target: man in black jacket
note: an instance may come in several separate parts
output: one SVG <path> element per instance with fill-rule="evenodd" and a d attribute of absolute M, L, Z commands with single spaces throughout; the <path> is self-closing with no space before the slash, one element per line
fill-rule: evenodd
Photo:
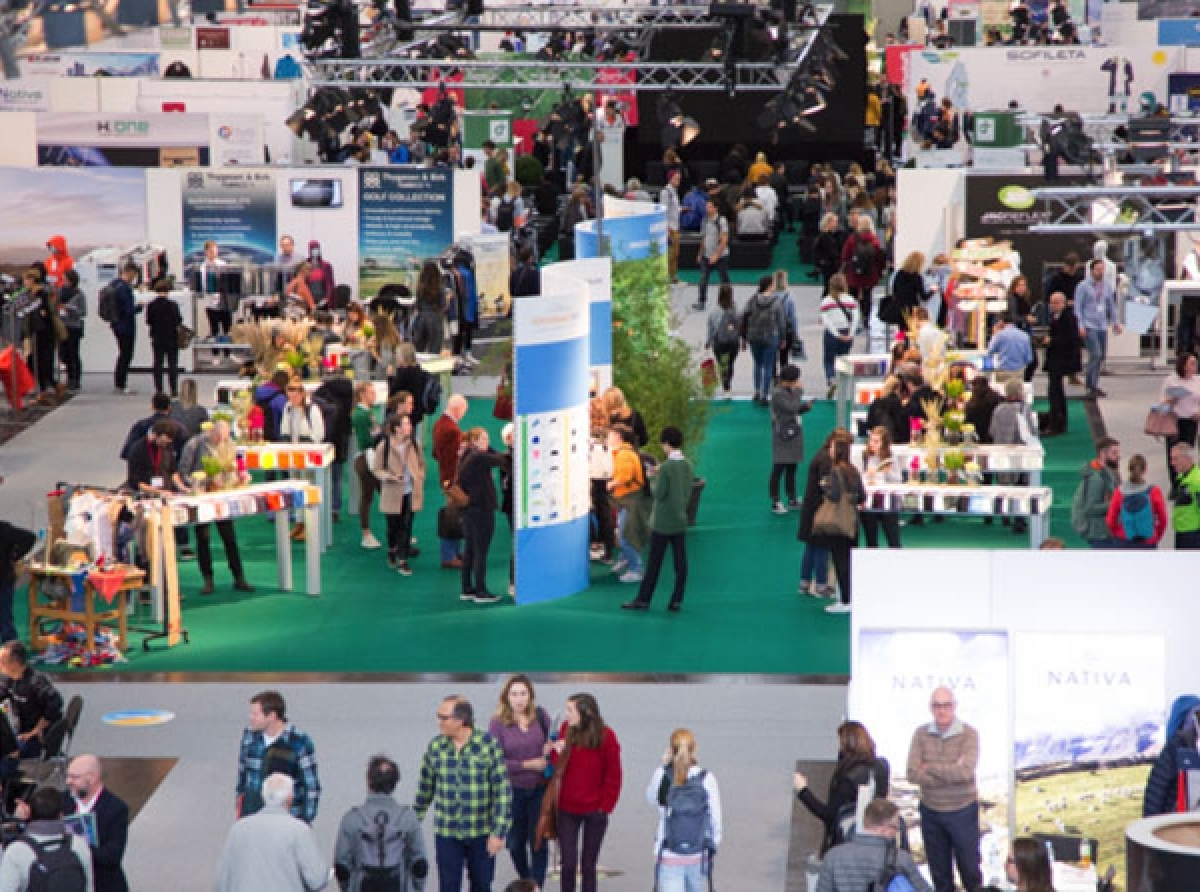
<path fill-rule="evenodd" d="M 63 717 L 63 698 L 47 676 L 32 669 L 28 664 L 28 651 L 20 641 L 12 640 L 0 647 L 0 703 L 8 701 L 16 718 L 15 727 L 21 758 L 35 758 L 41 753 L 44 733 L 49 726 Z"/>
<path fill-rule="evenodd" d="M 137 266 L 131 262 L 124 266 L 120 277 L 112 283 L 115 296 L 114 315 L 110 323 L 111 328 L 117 341 L 118 355 L 114 372 L 114 387 L 117 393 L 129 395 L 135 392 L 128 387 L 128 374 L 134 353 L 136 338 L 136 316 L 141 310 L 136 301 L 132 287 L 140 274 Z"/>
<path fill-rule="evenodd" d="M 128 892 L 129 887 L 121 865 L 127 841 L 129 818 L 129 806 L 104 786 L 101 763 L 97 757 L 89 754 L 80 756 L 72 760 L 67 769 L 66 780 L 67 789 L 63 794 L 63 815 L 91 814 L 95 817 L 96 839 L 89 842 L 93 862 L 94 892 Z"/>
<path fill-rule="evenodd" d="M 156 298 L 146 307 L 146 321 L 149 331 L 153 356 L 153 380 L 156 393 L 164 393 L 163 382 L 164 366 L 167 373 L 171 399 L 178 396 L 178 377 L 179 327 L 184 322 L 178 305 L 170 298 L 170 283 L 163 279 L 155 284 Z"/>
<path fill-rule="evenodd" d="M 4 521 L 0 521 L 0 644 L 18 638 L 13 615 L 13 602 L 16 577 L 16 563 L 32 549 L 36 542 L 36 535 L 32 532 Z"/>
<path fill-rule="evenodd" d="M 155 422 L 145 437 L 132 444 L 127 459 L 127 487 L 136 492 L 161 493 L 174 490 L 172 478 L 177 468 L 177 460 L 175 444 L 183 429 L 174 421 L 164 419 Z"/>
<path fill-rule="evenodd" d="M 1060 435 L 1067 432 L 1067 409 L 1063 377 L 1076 374 L 1082 367 L 1081 357 L 1082 339 L 1074 312 L 1067 304 L 1066 296 L 1061 292 L 1054 292 L 1049 299 L 1051 317 L 1046 345 L 1046 368 L 1048 379 L 1048 392 L 1049 410 L 1042 436 Z"/>

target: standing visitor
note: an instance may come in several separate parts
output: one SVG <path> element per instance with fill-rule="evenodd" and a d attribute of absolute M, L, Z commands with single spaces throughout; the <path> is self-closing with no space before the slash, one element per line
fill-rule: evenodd
<path fill-rule="evenodd" d="M 426 468 L 426 463 L 419 442 L 414 439 L 411 418 L 397 414 L 385 422 L 385 436 L 375 448 L 374 473 L 380 484 L 380 511 L 385 516 L 387 528 L 387 565 L 405 577 L 413 575 L 408 561 L 413 556 L 411 543 L 414 513 L 422 509 Z"/>
<path fill-rule="evenodd" d="M 412 807 L 400 804 L 393 796 L 401 776 L 396 763 L 386 756 L 377 755 L 370 758 L 366 771 L 367 797 L 363 804 L 350 809 L 341 819 L 334 855 L 334 873 L 340 888 L 346 892 L 362 892 L 380 887 L 405 892 L 411 887 L 421 890 L 428 872 L 424 840 L 420 824 Z"/>
<path fill-rule="evenodd" d="M 36 267 L 28 269 L 23 275 L 23 290 L 28 297 L 37 301 L 37 308 L 29 316 L 33 347 L 32 364 L 36 372 L 40 401 L 53 400 L 56 394 L 56 366 L 59 343 L 55 321 L 58 316 L 57 298 L 44 283 L 40 272 Z"/>
<path fill-rule="evenodd" d="M 292 815 L 309 824 L 315 819 L 321 791 L 313 742 L 309 736 L 287 723 L 285 699 L 276 691 L 261 691 L 250 699 L 249 723 L 241 739 L 236 790 L 238 795 L 237 810 L 239 817 L 255 814 L 264 807 L 264 780 L 279 773 L 292 780 L 288 792 L 294 794 L 289 804 Z"/>
<path fill-rule="evenodd" d="M 499 505 L 492 471 L 510 466 L 511 455 L 498 453 L 490 448 L 489 435 L 485 429 L 479 427 L 469 430 L 464 439 L 464 450 L 459 460 L 458 482 L 469 500 L 462 513 L 465 542 L 461 571 L 462 587 L 461 600 L 482 604 L 493 604 L 501 599 L 488 589 L 486 581 L 486 564 L 495 526 L 495 514 Z"/>
<path fill-rule="evenodd" d="M 917 728 L 912 738 L 907 763 L 906 779 L 920 787 L 920 827 L 935 892 L 954 892 L 953 868 L 955 864 L 963 887 L 970 892 L 980 889 L 982 884 L 980 851 L 979 800 L 976 777 L 979 754 L 979 738 L 976 729 L 956 718 L 956 697 L 948 687 L 938 687 L 931 695 L 932 721 Z"/>
<path fill-rule="evenodd" d="M 443 413 L 434 424 L 432 436 L 432 447 L 434 459 L 438 465 L 440 482 L 443 493 L 457 480 L 459 463 L 463 445 L 463 434 L 460 424 L 467 411 L 468 405 L 466 398 L 460 394 L 453 394 L 448 399 Z M 463 565 L 461 553 L 462 540 L 443 537 L 439 529 L 439 542 L 442 569 L 460 569 Z"/>
<path fill-rule="evenodd" d="M 1159 401 L 1170 406 L 1177 418 L 1177 434 L 1165 438 L 1168 458 L 1175 443 L 1181 442 L 1194 447 L 1196 443 L 1198 423 L 1200 419 L 1200 376 L 1197 372 L 1200 366 L 1196 356 L 1191 353 L 1181 353 L 1176 359 L 1173 373 L 1164 378 Z"/>
<path fill-rule="evenodd" d="M 240 819 L 230 829 L 218 868 L 217 892 L 259 892 L 269 889 L 273 892 L 317 892 L 327 887 L 330 869 L 322 856 L 314 832 L 310 826 L 295 816 L 295 795 L 293 777 L 276 772 L 268 776 L 262 786 L 263 807 L 260 811 Z"/>
<path fill-rule="evenodd" d="M 59 291 L 58 302 L 58 309 L 67 331 L 67 337 L 59 346 L 59 358 L 66 370 L 68 391 L 78 391 L 81 387 L 82 364 L 80 354 L 81 341 L 84 334 L 84 319 L 87 313 L 87 300 L 79 285 L 79 273 L 73 267 L 63 273 L 64 283 Z"/>
<path fill-rule="evenodd" d="M 842 270 L 850 291 L 858 301 L 864 325 L 870 326 L 872 310 L 872 291 L 881 277 L 885 263 L 885 255 L 875 232 L 874 224 L 867 215 L 859 215 L 857 225 L 844 243 L 842 251 Z"/>
<path fill-rule="evenodd" d="M 660 441 L 666 459 L 659 468 L 654 484 L 649 557 L 647 567 L 637 595 L 633 600 L 622 605 L 623 609 L 641 611 L 648 609 L 656 587 L 667 547 L 671 546 L 674 565 L 675 580 L 667 610 L 673 613 L 681 611 L 687 577 L 688 567 L 686 553 L 687 508 L 692 495 L 694 476 L 692 465 L 682 452 L 683 434 L 678 428 L 669 426 L 662 429 Z"/>
<path fill-rule="evenodd" d="M 1026 836 L 1013 839 L 1011 854 L 1005 863 L 1006 878 L 1018 892 L 1054 892 L 1052 865 L 1046 843 L 1039 839 Z M 1062 0 L 1055 0 L 1060 4 Z M 1055 9 L 1062 9 L 1060 5 Z"/>
<path fill-rule="evenodd" d="M 620 557 L 613 567 L 613 571 L 623 583 L 641 583 L 643 576 L 641 553 L 648 541 L 652 500 L 647 483 L 643 462 L 635 447 L 633 431 L 627 425 L 614 425 L 607 430 L 607 444 L 612 456 L 613 472 L 608 484 L 612 497 L 618 508 L 618 546 Z"/>
<path fill-rule="evenodd" d="M 788 510 L 800 509 L 801 504 L 796 495 L 796 467 L 804 458 L 804 436 L 801 416 L 812 408 L 812 402 L 804 399 L 799 369 L 791 364 L 785 366 L 780 375 L 780 384 L 773 392 L 770 400 L 772 439 L 772 469 L 768 486 L 773 514 L 786 514 Z M 780 498 L 780 484 L 782 478 L 788 501 L 786 507 Z"/>
<path fill-rule="evenodd" d="M 67 768 L 66 789 L 63 794 L 63 811 L 65 815 L 88 814 L 94 816 L 96 836 L 94 841 L 88 840 L 93 862 L 94 892 L 128 892 L 129 888 L 121 863 L 125 852 L 128 834 L 129 812 L 127 804 L 104 785 L 102 764 L 95 755 L 85 754 L 72 759 Z"/>
<path fill-rule="evenodd" d="M 1067 305 L 1067 298 L 1063 292 L 1053 292 L 1048 301 L 1051 316 L 1046 344 L 1046 369 L 1048 380 L 1048 392 L 1049 412 L 1043 435 L 1050 436 L 1065 434 L 1068 429 L 1068 422 L 1064 378 L 1076 375 L 1082 367 L 1081 354 L 1083 338 L 1073 309 Z"/>
<path fill-rule="evenodd" d="M 831 597 L 836 593 L 834 588 L 828 585 L 829 552 L 827 548 L 814 542 L 813 525 L 816 510 L 821 501 L 821 483 L 828 475 L 831 462 L 831 444 L 835 438 L 851 439 L 849 433 L 844 428 L 835 428 L 809 462 L 797 538 L 805 544 L 802 560 L 799 593 L 815 597 Z"/>
<path fill-rule="evenodd" d="M 865 786 L 874 792 L 872 798 L 886 799 L 889 793 L 890 779 L 890 766 L 886 759 L 877 756 L 875 743 L 866 728 L 860 722 L 849 720 L 843 722 L 837 729 L 838 748 L 836 765 L 830 780 L 829 791 L 824 803 L 811 790 L 806 775 L 799 771 L 794 772 L 793 784 L 797 797 L 814 816 L 821 820 L 824 830 L 819 855 L 824 856 L 832 847 L 845 841 L 848 819 L 856 817 L 856 807 L 861 787 Z"/>
<path fill-rule="evenodd" d="M 646 800 L 659 811 L 654 848 L 656 860 L 656 887 L 664 892 L 704 892 L 709 886 L 713 858 L 721 845 L 723 826 L 719 788 L 713 774 L 699 766 L 696 757 L 697 743 L 691 730 L 681 728 L 673 731 L 661 765 L 656 768 L 646 789 Z"/>
<path fill-rule="evenodd" d="M 829 446 L 830 465 L 828 473 L 819 484 L 820 501 L 837 504 L 847 502 L 852 510 L 852 523 L 848 529 L 822 529 L 814 513 L 810 541 L 828 549 L 838 583 L 840 600 L 826 607 L 826 613 L 850 613 L 852 597 L 850 551 L 857 544 L 860 508 L 866 499 L 861 477 L 850 461 L 850 437 L 834 437 Z"/>
<path fill-rule="evenodd" d="M 719 368 L 722 390 L 727 396 L 730 392 L 734 366 L 741 344 L 741 324 L 740 317 L 735 306 L 733 286 L 729 284 L 720 284 L 718 291 L 717 305 L 708 317 L 706 347 L 712 351 Z"/>
<path fill-rule="evenodd" d="M 886 799 L 878 798 L 869 803 L 864 810 L 861 832 L 848 842 L 842 843 L 829 851 L 821 864 L 815 892 L 865 892 L 876 887 L 880 877 L 890 861 L 894 862 L 895 877 L 893 881 L 900 888 L 906 888 L 921 892 L 930 892 L 930 887 L 917 867 L 911 854 L 899 847 L 900 816 L 896 805 Z M 898 883 L 902 880 L 907 881 L 907 887 Z"/>
<path fill-rule="evenodd" d="M 1171 451 L 1172 486 L 1170 496 L 1172 503 L 1172 525 L 1175 531 L 1175 550 L 1200 550 L 1200 469 L 1197 468 L 1194 448 L 1179 442 Z"/>
<path fill-rule="evenodd" d="M 705 310 L 708 283 L 711 273 L 715 269 L 722 283 L 730 284 L 728 269 L 730 249 L 730 228 L 727 219 L 719 213 L 714 197 L 710 195 L 706 201 L 705 216 L 701 231 L 701 246 L 697 259 L 700 269 L 700 276 L 698 288 L 698 299 L 693 309 L 701 312 Z"/>
<path fill-rule="evenodd" d="M 70 255 L 65 237 L 61 235 L 53 235 L 47 240 L 46 247 L 49 253 L 43 263 L 46 284 L 54 289 L 58 289 L 67 283 L 66 274 L 74 269 L 74 260 Z M 79 278 L 76 277 L 76 286 Z"/>
<path fill-rule="evenodd" d="M 382 545 L 372 532 L 370 524 L 372 503 L 379 484 L 371 468 L 372 459 L 370 454 L 377 444 L 377 438 L 381 432 L 374 410 L 375 388 L 371 381 L 355 384 L 355 406 L 351 416 L 351 421 L 358 453 L 353 466 L 359 483 L 359 510 L 361 533 L 361 548 L 369 550 L 379 549 Z"/>
<path fill-rule="evenodd" d="M 743 312 L 743 337 L 751 352 L 753 359 L 754 401 L 764 406 L 769 404 L 771 386 L 775 369 L 776 356 L 787 326 L 784 309 L 779 295 L 773 291 L 774 283 L 772 276 L 768 275 L 760 278 L 757 291 L 748 301 Z"/>
<path fill-rule="evenodd" d="M 312 401 L 300 377 L 293 377 L 287 385 L 286 392 L 287 402 L 279 423 L 279 441 L 292 444 L 307 443 L 315 444 L 325 442 L 326 434 L 323 415 L 319 406 Z M 293 526 L 291 538 L 296 541 L 304 541 L 307 534 L 304 521 L 300 520 Z"/>
<path fill-rule="evenodd" d="M 836 389 L 836 359 L 849 353 L 852 348 L 855 336 L 861 325 L 861 312 L 856 301 L 848 298 L 845 276 L 836 272 L 828 281 L 826 293 L 821 301 L 819 309 L 823 332 L 823 365 L 827 387 L 826 399 L 832 398 Z"/>
<path fill-rule="evenodd" d="M 29 822 L 24 832 L 6 847 L 0 867 L 0 888 L 20 892 L 34 888 L 33 884 L 43 877 L 34 878 L 34 868 L 42 861 L 52 859 L 63 864 L 56 873 L 64 884 L 71 883 L 73 888 L 94 890 L 92 858 L 86 839 L 69 831 L 63 822 L 62 794 L 49 784 L 36 789 L 29 800 Z M 60 854 L 62 847 L 68 850 Z"/>
<path fill-rule="evenodd" d="M 682 177 L 680 169 L 676 168 L 668 172 L 665 186 L 660 194 L 660 202 L 665 206 L 668 237 L 668 279 L 671 284 L 678 284 L 678 258 L 680 243 L 680 224 L 681 212 L 680 197 L 678 192 Z"/>
<path fill-rule="evenodd" d="M 1076 288 L 1074 302 L 1080 325 L 1080 333 L 1085 343 L 1088 356 L 1085 372 L 1086 395 L 1090 399 L 1108 396 L 1099 387 L 1100 372 L 1107 352 L 1107 341 L 1109 327 L 1119 336 L 1123 330 L 1117 319 L 1117 308 L 1115 290 L 1106 278 L 1106 260 L 1097 258 L 1092 260 L 1089 266 L 1090 276 Z"/>
<path fill-rule="evenodd" d="M 139 272 L 137 264 L 127 263 L 123 268 L 120 278 L 116 279 L 108 286 L 112 290 L 110 327 L 117 342 L 118 353 L 114 370 L 114 388 L 116 393 L 130 395 L 135 393 L 128 385 L 128 373 L 134 354 L 136 335 L 136 315 L 142 310 L 137 304 L 131 285 L 138 280 Z"/>
<path fill-rule="evenodd" d="M 821 218 L 818 232 L 813 243 L 813 263 L 816 271 L 820 274 L 823 288 L 828 291 L 831 280 L 841 267 L 841 258 L 845 235 L 839 228 L 839 218 L 837 213 L 827 212 Z"/>
<path fill-rule="evenodd" d="M 145 319 L 151 343 L 153 356 L 152 372 L 155 392 L 164 393 L 163 378 L 165 370 L 171 398 L 175 399 L 178 394 L 178 380 L 179 328 L 183 321 L 179 307 L 170 297 L 171 286 L 167 280 L 160 280 L 153 285 L 156 296 L 146 307 Z"/>
<path fill-rule="evenodd" d="M 798 357 L 805 358 L 804 342 L 799 338 L 796 305 L 790 291 L 788 276 L 786 270 L 778 270 L 774 275 L 774 288 L 781 302 L 785 324 L 777 354 L 778 368 L 772 370 L 774 381 L 778 379 L 784 367 L 791 363 L 793 349 L 798 345 Z"/>
<path fill-rule="evenodd" d="M 1128 463 L 1129 479 L 1118 486 L 1114 492 L 1107 514 L 1107 524 L 1114 543 L 1119 547 L 1150 550 L 1156 549 L 1166 530 L 1168 522 L 1165 499 L 1160 488 L 1146 481 L 1147 463 L 1144 456 L 1135 453 Z"/>
<path fill-rule="evenodd" d="M 862 455 L 863 477 L 867 485 L 874 485 L 901 482 L 901 470 L 897 467 L 892 454 L 892 437 L 887 427 L 878 426 L 871 429 Z M 879 531 L 882 530 L 889 548 L 900 548 L 899 517 L 898 512 L 890 511 L 875 512 L 867 510 L 860 514 L 866 548 L 876 548 L 879 544 Z"/>
<path fill-rule="evenodd" d="M 198 283 L 199 287 L 194 289 L 200 293 L 209 327 L 210 338 L 215 339 L 222 335 L 227 336 L 232 325 L 232 315 L 228 307 L 223 290 L 227 285 L 221 280 L 226 266 L 226 261 L 219 257 L 219 247 L 215 241 L 209 240 L 203 244 L 203 257 L 198 273 L 199 279 Z"/>
<path fill-rule="evenodd" d="M 1085 466 L 1073 498 L 1071 516 L 1072 526 L 1077 534 L 1086 539 L 1090 547 L 1100 549 L 1113 548 L 1113 542 L 1107 524 L 1108 509 L 1114 492 L 1119 484 L 1120 445 L 1114 438 L 1104 437 L 1097 444 L 1097 456 Z"/>
<path fill-rule="evenodd" d="M 526 675 L 517 674 L 509 677 L 502 687 L 496 711 L 488 727 L 488 733 L 501 747 L 512 790 L 512 824 L 507 840 L 507 845 L 517 877 L 535 880 L 539 889 L 544 888 L 548 859 L 548 847 L 544 842 L 539 848 L 535 836 L 545 790 L 545 776 L 551 744 L 551 720 L 547 713 L 537 704 L 533 684 Z"/>
<path fill-rule="evenodd" d="M 560 771 L 561 781 L 557 826 L 561 863 L 561 892 L 575 892 L 577 876 L 582 875 L 581 892 L 597 892 L 597 869 L 600 849 L 613 811 L 621 793 L 622 773 L 620 746 L 614 732 L 604 722 L 595 699 L 590 693 L 579 693 L 568 698 L 564 712 L 565 721 L 554 744 L 556 770 Z M 579 845 L 582 833 L 582 853 Z"/>

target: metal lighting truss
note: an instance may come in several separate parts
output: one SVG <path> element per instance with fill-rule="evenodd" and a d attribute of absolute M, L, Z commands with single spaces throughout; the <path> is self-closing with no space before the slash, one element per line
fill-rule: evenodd
<path fill-rule="evenodd" d="M 786 64 L 736 61 L 728 67 L 721 59 L 710 62 L 615 62 L 578 59 L 555 61 L 531 60 L 476 60 L 413 58 L 425 40 L 398 48 L 384 57 L 365 59 L 310 59 L 311 87 L 354 87 L 427 88 L 446 83 L 465 88 L 558 89 L 566 85 L 584 88 L 600 83 L 619 82 L 622 90 L 664 90 L 670 88 L 682 92 L 714 91 L 781 92 L 816 45 L 833 8 L 824 4 L 814 9 L 815 22 L 792 26 Z M 721 25 L 724 20 L 710 17 L 707 7 L 582 7 L 568 6 L 488 12 L 490 27 L 517 30 L 537 30 L 537 26 L 525 23 L 523 16 L 545 21 L 554 14 L 555 28 L 562 30 L 564 22 L 578 22 L 573 27 L 600 30 L 638 30 L 641 35 L 658 26 L 679 22 L 691 27 Z M 474 25 L 455 26 L 457 32 L 470 32 Z M 445 25 L 425 33 L 446 32 Z"/>
<path fill-rule="evenodd" d="M 1040 188 L 1031 190 L 1034 197 L 1044 203 L 1047 220 L 1028 227 L 1032 233 L 1136 233 L 1148 235 L 1160 232 L 1200 231 L 1200 187 L 1163 186 L 1159 187 L 1130 186 L 1126 187 L 1084 187 Z M 1097 207 L 1104 208 L 1113 219 L 1096 219 Z"/>

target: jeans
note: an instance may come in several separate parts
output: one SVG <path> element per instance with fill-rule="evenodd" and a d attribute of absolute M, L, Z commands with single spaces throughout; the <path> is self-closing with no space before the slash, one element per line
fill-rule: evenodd
<path fill-rule="evenodd" d="M 670 600 L 670 604 L 677 605 L 682 604 L 687 577 L 686 532 L 667 534 L 652 531 L 647 566 L 635 600 L 648 604 L 652 599 L 668 544 L 671 546 L 675 573 L 675 581 Z"/>
<path fill-rule="evenodd" d="M 19 638 L 13 616 L 13 605 L 15 585 L 15 579 L 0 579 L 0 644 Z"/>
<path fill-rule="evenodd" d="M 228 565 L 235 581 L 243 580 L 243 567 L 232 520 L 222 520 L 215 523 L 219 535 L 224 546 Z M 213 576 L 213 565 L 210 540 L 210 528 L 212 524 L 205 523 L 195 526 L 197 561 L 203 578 L 210 580 Z"/>
<path fill-rule="evenodd" d="M 1107 330 L 1101 330 L 1085 329 L 1085 344 L 1087 352 L 1087 360 L 1085 368 L 1085 385 L 1089 391 L 1098 389 L 1100 370 L 1106 355 L 1107 345 Z"/>
<path fill-rule="evenodd" d="M 782 477 L 786 494 L 789 501 L 796 501 L 796 463 L 774 463 L 769 480 L 769 496 L 773 502 L 779 501 L 780 487 L 780 481 Z"/>
<path fill-rule="evenodd" d="M 618 548 L 621 558 L 627 565 L 627 570 L 638 573 L 643 572 L 643 564 L 639 551 L 629 544 L 624 532 L 628 519 L 628 509 L 621 507 L 618 518 L 618 525 L 620 532 L 618 539 Z"/>
<path fill-rule="evenodd" d="M 558 821 L 559 844 L 561 859 L 561 892 L 575 892 L 577 875 L 582 860 L 582 892 L 597 892 L 597 869 L 599 853 L 610 817 L 602 811 L 586 815 L 579 815 L 560 809 Z M 582 859 L 580 859 L 579 837 L 582 828 Z"/>
<path fill-rule="evenodd" d="M 815 582 L 819 586 L 827 585 L 828 580 L 829 550 L 822 546 L 816 546 L 810 543 L 806 543 L 802 558 L 801 571 L 801 583 Z"/>
<path fill-rule="evenodd" d="M 461 558 L 462 553 L 462 539 L 445 539 L 439 537 L 439 546 L 440 558 L 443 563 Z"/>
<path fill-rule="evenodd" d="M 707 256 L 702 256 L 699 263 L 701 273 L 698 285 L 698 302 L 702 308 L 706 304 L 707 288 L 711 272 L 714 268 L 722 283 L 727 284 L 731 282 L 728 271 L 728 256 L 721 257 L 715 265 L 710 265 Z"/>
<path fill-rule="evenodd" d="M 152 344 L 152 352 L 153 356 L 152 373 L 154 386 L 156 393 L 167 393 L 163 386 L 163 375 L 165 370 L 168 380 L 170 397 L 177 398 L 179 373 L 178 366 L 178 346 L 164 346 L 157 344 Z"/>
<path fill-rule="evenodd" d="M 461 839 L 435 835 L 435 849 L 438 872 L 438 892 L 461 892 L 464 865 L 468 874 L 470 892 L 491 892 L 495 861 L 487 852 L 487 836 Z"/>
<path fill-rule="evenodd" d="M 852 348 L 852 342 L 846 342 L 826 331 L 823 334 L 823 365 L 827 386 L 836 383 L 836 373 L 835 362 L 838 357 L 848 354 Z"/>
<path fill-rule="evenodd" d="M 68 387 L 77 390 L 81 382 L 82 366 L 80 355 L 80 345 L 84 330 L 82 327 L 72 328 L 68 327 L 68 338 L 59 345 L 59 358 L 66 370 Z"/>
<path fill-rule="evenodd" d="M 658 892 L 707 892 L 707 862 L 682 865 L 672 865 L 660 864 L 657 868 L 657 886 Z"/>
<path fill-rule="evenodd" d="M 777 339 L 772 339 L 766 342 L 749 344 L 754 364 L 754 386 L 755 394 L 765 400 L 769 398 L 779 343 Z"/>
<path fill-rule="evenodd" d="M 488 553 L 495 526 L 495 514 L 493 510 L 468 506 L 462 513 L 465 538 L 465 547 L 461 567 L 462 592 L 482 595 L 488 593 L 486 581 L 486 568 Z"/>
<path fill-rule="evenodd" d="M 535 834 L 545 788 L 537 787 L 532 789 L 512 788 L 512 825 L 506 842 L 518 878 L 535 880 L 539 888 L 544 888 L 548 859 L 548 847 L 544 842 L 540 849 L 534 849 Z"/>
<path fill-rule="evenodd" d="M 407 561 L 410 556 L 410 547 L 413 521 L 412 494 L 405 494 L 402 509 L 399 513 L 386 514 L 386 535 L 388 552 L 389 556 L 401 561 Z"/>
<path fill-rule="evenodd" d="M 119 390 L 123 390 L 127 387 L 129 369 L 134 355 L 136 332 L 131 332 L 126 335 L 116 334 L 118 349 L 118 354 L 114 371 L 114 387 Z"/>
<path fill-rule="evenodd" d="M 977 802 L 951 813 L 934 811 L 921 804 L 919 808 L 922 836 L 935 892 L 954 892 L 953 866 L 956 862 L 963 888 L 970 892 L 980 889 L 982 884 L 979 844 L 979 807 Z"/>

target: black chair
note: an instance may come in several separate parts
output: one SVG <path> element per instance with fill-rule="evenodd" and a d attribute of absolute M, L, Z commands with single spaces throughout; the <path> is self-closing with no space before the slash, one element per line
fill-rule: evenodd
<path fill-rule="evenodd" d="M 712 161 L 691 161 L 689 165 L 692 176 L 692 182 L 702 184 L 709 179 L 717 179 L 719 170 L 719 166 L 718 162 Z"/>
<path fill-rule="evenodd" d="M 65 782 L 66 768 L 70 758 L 70 749 L 83 709 L 83 698 L 77 695 L 71 698 L 64 712 L 63 718 L 51 724 L 46 730 L 43 736 L 43 746 L 41 755 L 35 759 L 21 760 L 20 771 L 24 778 L 39 785 L 46 783 Z"/>

